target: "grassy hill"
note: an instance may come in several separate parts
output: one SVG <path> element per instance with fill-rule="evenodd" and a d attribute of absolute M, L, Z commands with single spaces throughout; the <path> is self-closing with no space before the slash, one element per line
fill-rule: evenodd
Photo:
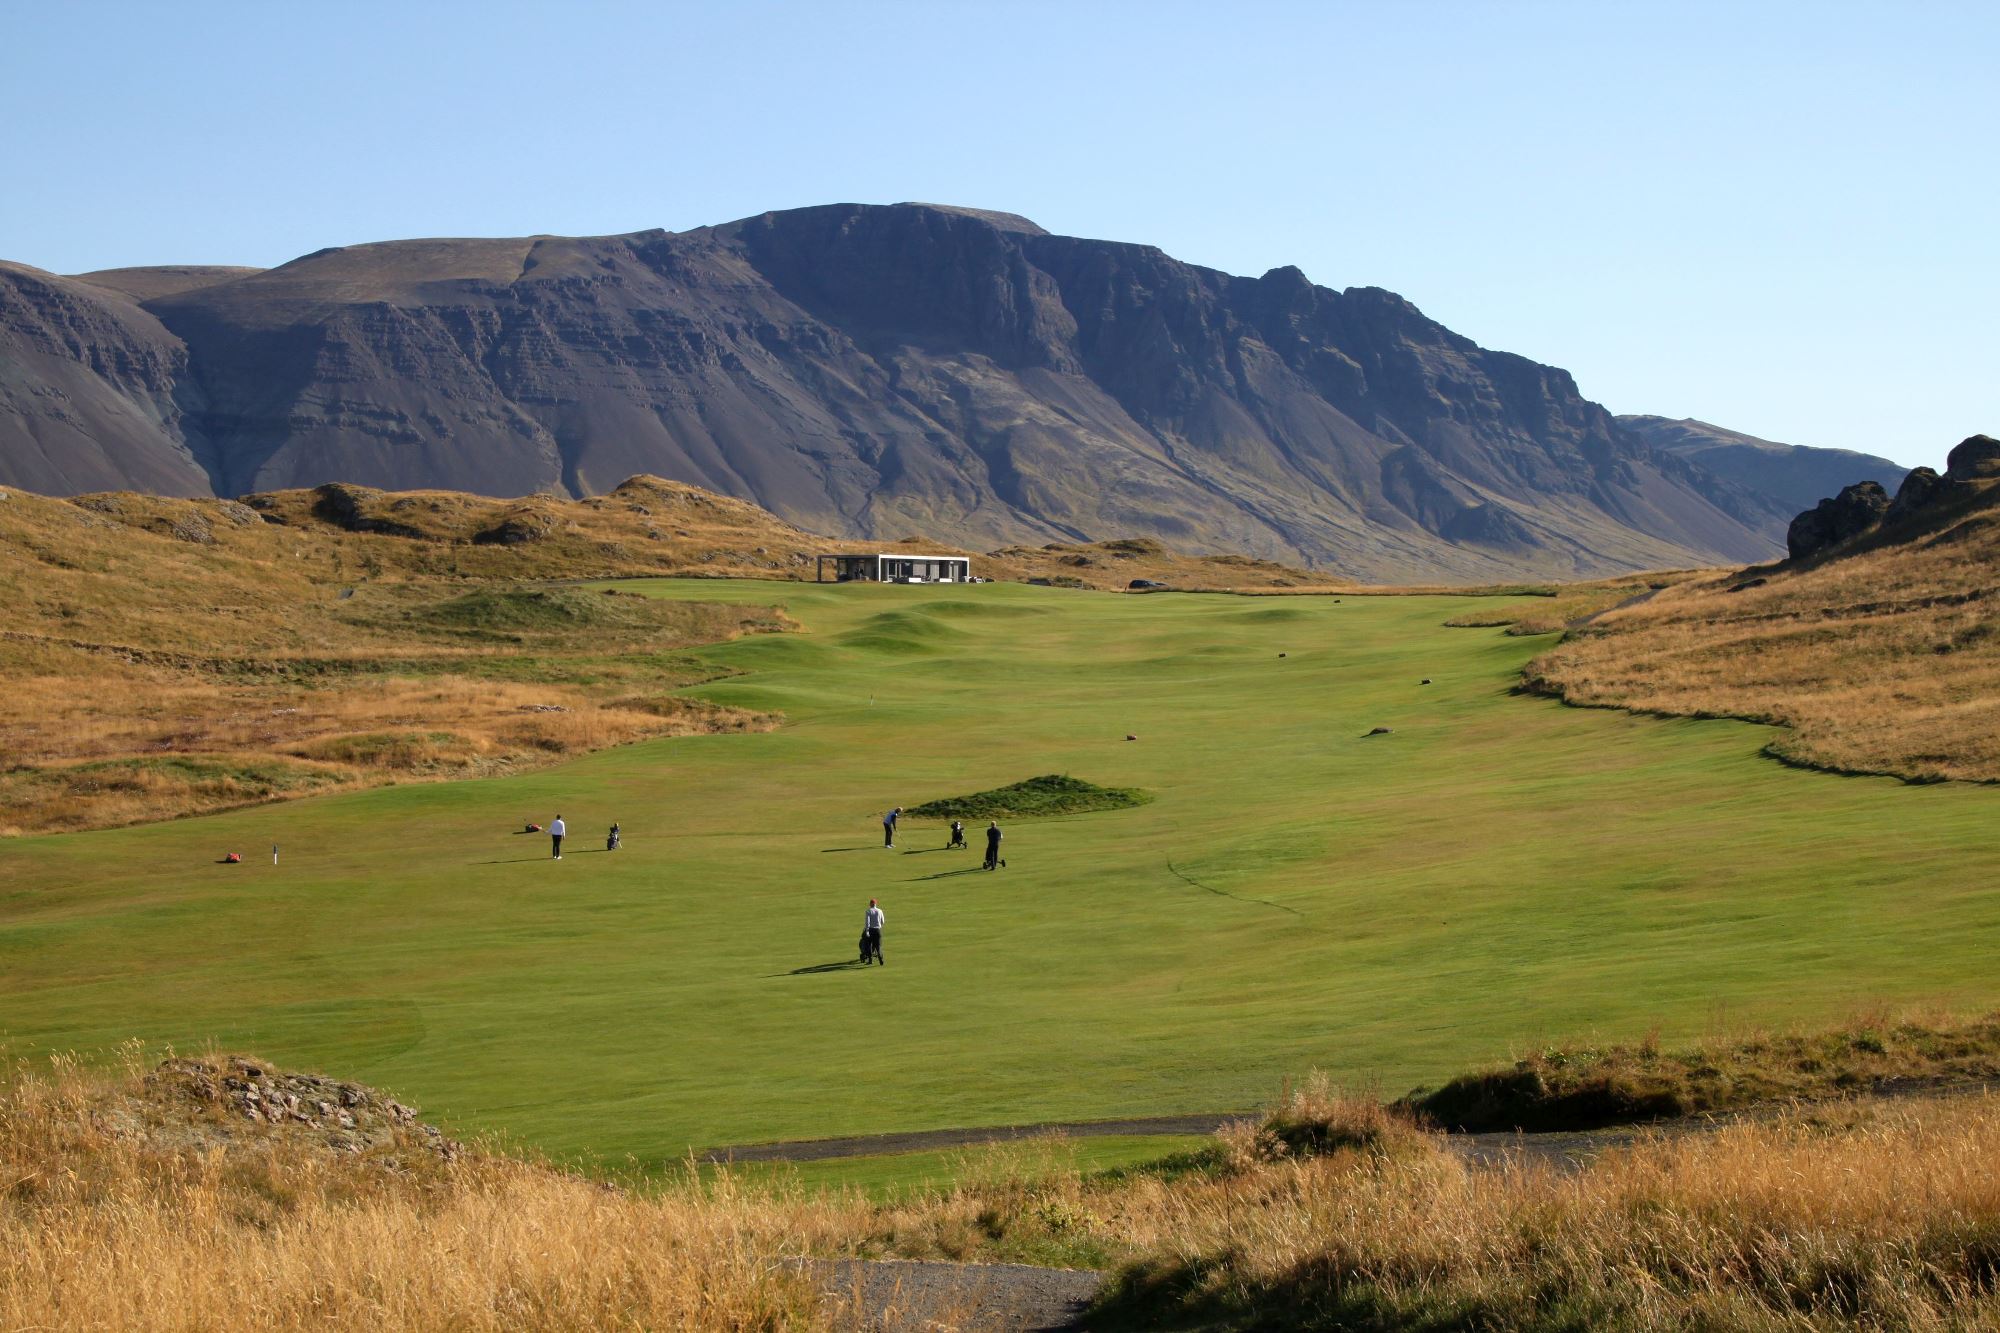
<path fill-rule="evenodd" d="M 2000 936 L 1995 790 L 1835 777 L 1762 761 L 1768 728 L 1567 708 L 1512 692 L 1537 639 L 1443 625 L 1486 604 L 1468 598 L 1128 597 L 1009 585 L 947 589 L 665 580 L 618 585 L 678 609 L 773 604 L 802 628 L 689 650 L 711 680 L 675 696 L 784 722 L 775 731 L 643 741 L 509 778 L 385 787 L 131 829 L 0 841 L 0 1004 L 14 1051 L 101 1050 L 131 1036 L 191 1049 L 208 1040 L 398 1088 L 458 1129 L 503 1129 L 538 1148 L 660 1166 L 694 1145 L 1237 1107 L 1265 1096 L 1277 1071 L 1315 1065 L 1395 1091 L 1436 1081 L 1496 1052 L 1576 1034 L 1695 1036 L 1711 1023 L 1847 1014 L 1859 998 L 1993 1000 L 1990 959 Z M 913 821 L 885 852 L 875 822 L 885 808 L 1064 771 L 1155 796 L 1138 808 L 1010 823 L 1007 870 L 983 876 L 946 851 L 944 825 Z M 887 968 L 850 966 L 867 898 L 888 911 Z M 581 852 L 556 865 L 520 824 L 562 812 Z M 217 866 L 222 851 L 277 842 L 284 863 Z M 613 819 L 627 834 L 621 853 L 590 852 Z"/>
<path fill-rule="evenodd" d="M 1816 557 L 1742 571 L 1711 572 L 1600 615 L 1530 666 L 1529 685 L 1574 703 L 1635 709 L 1678 716 L 1733 717 L 1784 725 L 1769 747 L 1782 759 L 1843 772 L 1890 774 L 1915 781 L 2000 779 L 2000 511 L 2000 445 L 1992 462 L 1963 461 L 1922 505 L 1900 498 L 1881 524 Z"/>
<path fill-rule="evenodd" d="M 0 592 L 10 611 L 0 635 L 0 835 L 123 824 L 393 781 L 464 777 L 514 771 L 646 736 L 769 726 L 770 718 L 689 703 L 672 692 L 713 672 L 685 648 L 786 626 L 763 605 L 653 601 L 560 588 L 564 580 L 642 575 L 783 579 L 812 577 L 816 553 L 854 547 L 813 537 L 744 502 L 651 478 L 633 478 L 603 497 L 504 500 L 446 492 L 389 493 L 342 485 L 256 495 L 241 502 L 102 493 L 62 501 L 10 490 L 0 505 Z M 1308 576 L 1265 561 L 1178 555 L 1151 541 L 1027 549 L 977 560 L 984 575 L 1113 588 L 1143 576 L 1185 587 L 1297 587 Z"/>

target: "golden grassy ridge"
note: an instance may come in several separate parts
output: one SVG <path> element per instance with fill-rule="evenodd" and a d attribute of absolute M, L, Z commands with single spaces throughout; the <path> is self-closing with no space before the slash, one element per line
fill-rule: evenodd
<path fill-rule="evenodd" d="M 1993 483 L 1936 526 L 1907 540 L 1869 545 L 1822 560 L 1736 573 L 1712 573 L 1665 589 L 1643 603 L 1608 611 L 1528 667 L 1527 684 L 1571 702 L 1686 716 L 1728 716 L 1787 726 L 1769 748 L 1785 760 L 1846 772 L 1891 774 L 1911 780 L 2000 780 L 2000 508 L 2000 483 Z"/>
<path fill-rule="evenodd" d="M 683 649 L 789 624 L 769 608 L 663 602 L 517 583 L 512 575 L 555 576 L 627 568 L 619 543 L 574 523 L 520 544 L 478 543 L 470 536 L 511 520 L 501 502 L 469 503 L 469 497 L 416 497 L 416 509 L 439 527 L 424 538 L 352 531 L 313 517 L 311 491 L 257 498 L 282 526 L 246 504 L 119 495 L 60 501 L 14 492 L 0 510 L 0 592 L 17 612 L 0 638 L 0 747 L 10 762 L 0 774 L 0 834 L 102 827 L 393 780 L 461 777 L 508 771 L 647 736 L 770 726 L 773 720 L 678 699 L 672 691 L 715 674 Z M 728 544 L 771 573 L 774 521 L 752 507 L 662 485 L 582 513 L 636 525 L 684 501 L 680 536 L 625 543 L 665 567 Z M 396 496 L 367 500 L 393 513 Z"/>

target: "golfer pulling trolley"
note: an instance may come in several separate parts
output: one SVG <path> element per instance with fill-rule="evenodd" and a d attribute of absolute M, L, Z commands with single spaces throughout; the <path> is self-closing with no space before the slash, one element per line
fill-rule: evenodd
<path fill-rule="evenodd" d="M 860 942 L 862 966 L 871 962 L 886 965 L 882 952 L 882 933 L 885 922 L 885 916 L 875 899 L 871 898 L 864 917 L 864 927 Z"/>

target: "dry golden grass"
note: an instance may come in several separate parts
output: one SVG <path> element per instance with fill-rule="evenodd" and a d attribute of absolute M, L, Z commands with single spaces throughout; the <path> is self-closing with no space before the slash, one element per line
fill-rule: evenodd
<path fill-rule="evenodd" d="M 2000 1150 L 2000 1102 L 1981 1098 L 1929 1104 L 1857 1104 L 1695 1135 L 1651 1138 L 1570 1171 L 1524 1156 L 1494 1170 L 1439 1148 L 1425 1155 L 1349 1152 L 1212 1180 L 1182 1181 L 1145 1190 L 1144 1258 L 1129 1266 L 1111 1303 L 1143 1319 L 1190 1313 L 1233 1326 L 1261 1319 L 1299 1328 L 1661 1329 L 1984 1328 L 2000 1319 L 2000 1176 L 1990 1168 Z"/>
<path fill-rule="evenodd" d="M 604 530 L 577 521 L 544 539 L 513 546 L 473 543 L 443 522 L 488 523 L 504 502 L 421 496 L 419 508 L 442 526 L 424 538 L 352 532 L 311 517 L 312 492 L 258 498 L 286 524 L 270 524 L 245 504 L 118 495 L 59 501 L 13 492 L 0 512 L 0 593 L 17 612 L 0 636 L 1 835 L 110 826 L 377 783 L 503 773 L 643 737 L 773 726 L 774 720 L 675 698 L 672 692 L 713 672 L 677 650 L 787 625 L 768 608 L 651 601 L 515 580 L 643 569 L 613 538 L 638 508 L 681 513 L 683 537 L 634 539 L 642 556 L 679 569 L 695 543 L 733 544 L 766 575 L 783 563 L 770 544 L 789 532 L 754 508 L 661 485 L 614 504 L 574 506 Z M 368 503 L 393 513 L 403 497 L 374 495 Z"/>
<path fill-rule="evenodd" d="M 1491 609 L 1462 614 L 1444 622 L 1453 627 L 1507 627 L 1509 634 L 1520 636 L 1559 632 L 1572 625 L 1661 590 L 1702 577 L 1704 571 L 1657 571 L 1610 579 L 1538 588 L 1531 597 L 1516 599 L 1497 592 L 1488 594 L 1503 597 Z"/>
<path fill-rule="evenodd" d="M 1529 1154 L 1481 1166 L 1372 1098 L 1308 1077 L 1258 1125 L 1233 1127 L 1213 1149 L 1135 1171 L 1081 1173 L 1061 1141 L 1033 1141 L 966 1156 L 958 1185 L 873 1203 L 859 1194 L 688 1173 L 669 1180 L 612 1186 L 488 1150 L 451 1146 L 377 1096 L 358 1136 L 257 1116 L 212 1091 L 235 1065 L 211 1058 L 195 1084 L 143 1077 L 136 1049 L 124 1076 L 87 1072 L 65 1059 L 45 1073 L 16 1068 L 0 1090 L 0 1327 L 202 1329 L 252 1310 L 265 1327 L 810 1329 L 858 1327 L 866 1313 L 818 1289 L 792 1257 L 895 1256 L 1098 1265 L 1119 1269 L 1097 1327 L 1457 1327 L 1491 1329 L 1990 1328 L 2000 1309 L 2000 1102 L 1987 1095 L 1818 1105 L 1696 1133 L 1659 1133 L 1570 1168 Z"/>
<path fill-rule="evenodd" d="M 529 1163 L 474 1152 L 445 1161 L 414 1131 L 361 1153 L 332 1151 L 268 1131 L 231 1138 L 196 1111 L 179 1134 L 169 1134 L 153 1094 L 134 1076 L 113 1085 L 60 1063 L 51 1074 L 15 1073 L 0 1102 L 0 1328 L 205 1330 L 246 1322 L 272 1329 L 816 1329 L 836 1326 L 837 1315 L 744 1224 L 751 1213 L 724 1193 L 677 1192 L 648 1199 Z"/>
<path fill-rule="evenodd" d="M 1873 546 L 1815 563 L 1705 575 L 1667 588 L 1645 602 L 1607 612 L 1529 666 L 1527 685 L 1574 703 L 1679 715 L 1741 718 L 1788 727 L 1770 751 L 1788 761 L 1845 772 L 1892 774 L 1910 780 L 2000 780 L 2000 521 L 1994 485 L 1984 506 L 1968 504 L 1948 522 L 1909 540 Z"/>

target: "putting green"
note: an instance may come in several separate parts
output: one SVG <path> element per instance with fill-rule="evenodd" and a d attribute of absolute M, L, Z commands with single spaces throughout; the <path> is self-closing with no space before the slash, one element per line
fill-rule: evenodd
<path fill-rule="evenodd" d="M 1880 999 L 1992 1003 L 2000 928 L 2000 790 L 1815 775 L 1759 758 L 1762 728 L 1576 710 L 1508 693 L 1519 666 L 1546 642 L 1441 626 L 1464 599 L 1105 595 L 1000 585 L 952 589 L 663 581 L 621 585 L 657 596 L 782 603 L 807 629 L 705 650 L 740 674 L 693 693 L 788 717 L 776 733 L 651 741 L 519 778 L 387 788 L 156 826 L 0 843 L 0 1036 L 14 1053 L 104 1049 L 124 1038 L 242 1049 L 388 1086 L 461 1130 L 495 1129 L 548 1151 L 658 1164 L 693 1145 L 1246 1107 L 1312 1065 L 1400 1091 L 1541 1040 L 1583 1034 L 1693 1036 L 1712 1023 L 1831 1017 Z M 907 826 L 895 852 L 880 847 L 880 811 L 1054 772 L 1154 794 L 1144 807 L 1009 826 L 1006 870 L 986 875 L 934 825 Z M 887 968 L 849 967 L 869 896 L 887 910 Z M 543 839 L 514 831 L 562 812 L 576 853 L 552 864 Z M 624 851 L 599 851 L 610 821 L 624 824 Z"/>

